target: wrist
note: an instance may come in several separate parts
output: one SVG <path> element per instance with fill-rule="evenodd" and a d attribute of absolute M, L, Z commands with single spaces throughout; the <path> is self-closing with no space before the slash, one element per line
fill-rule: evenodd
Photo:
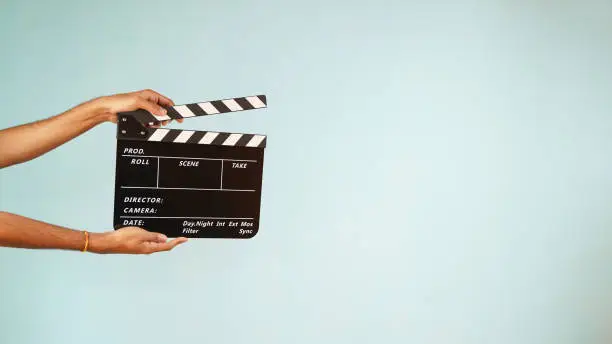
<path fill-rule="evenodd" d="M 109 233 L 89 233 L 89 246 L 87 251 L 93 253 L 101 254 L 108 253 L 111 247 L 111 242 L 110 238 Z"/>
<path fill-rule="evenodd" d="M 88 121 L 92 121 L 96 124 L 100 124 L 106 122 L 113 121 L 113 114 L 110 108 L 104 106 L 104 102 L 102 97 L 96 98 L 89 101 L 76 108 L 76 110 L 80 110 Z"/>

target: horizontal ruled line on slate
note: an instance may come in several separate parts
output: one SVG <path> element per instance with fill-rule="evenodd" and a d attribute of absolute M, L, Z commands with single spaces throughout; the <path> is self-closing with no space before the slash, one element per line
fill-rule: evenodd
<path fill-rule="evenodd" d="M 154 187 L 134 186 L 121 186 L 121 188 L 134 189 L 158 189 L 162 190 L 166 189 L 171 190 L 188 190 L 209 191 L 220 191 L 241 192 L 254 192 L 257 190 L 252 190 L 230 189 L 221 189 L 199 188 L 191 188 L 169 187 Z"/>
<path fill-rule="evenodd" d="M 210 219 L 229 220 L 252 220 L 255 218 L 249 217 L 191 217 L 187 216 L 167 217 L 143 216 L 120 216 L 120 218 L 147 218 L 168 219 L 181 219 L 185 218 L 194 219 Z"/>
<path fill-rule="evenodd" d="M 236 161 L 253 162 L 257 163 L 257 160 L 239 159 L 216 158 L 209 158 L 187 157 L 180 157 L 166 156 L 144 155 L 138 155 L 122 154 L 121 156 L 125 157 L 144 158 L 157 158 L 172 159 L 193 160 L 207 160 L 228 161 Z"/>

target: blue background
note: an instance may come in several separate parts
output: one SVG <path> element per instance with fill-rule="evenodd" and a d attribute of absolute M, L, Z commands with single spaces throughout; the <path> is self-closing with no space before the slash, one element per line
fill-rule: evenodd
<path fill-rule="evenodd" d="M 146 256 L 101 256 L 55 251 L 0 250 L 0 343 L 333 343 L 598 343 L 610 338 L 612 317 L 612 155 L 612 3 L 608 1 L 320 1 L 260 1 L 256 2 L 150 1 L 3 1 L 0 5 L 0 127 L 8 127 L 55 115 L 76 104 L 100 95 L 151 88 L 170 96 L 178 104 L 264 93 L 269 97 L 268 110 L 188 120 L 174 128 L 268 134 L 260 232 L 252 241 L 193 240 L 169 253 Z M 112 227 L 115 126 L 107 122 L 35 161 L 0 171 L 1 209 L 68 227 L 104 232 Z"/>

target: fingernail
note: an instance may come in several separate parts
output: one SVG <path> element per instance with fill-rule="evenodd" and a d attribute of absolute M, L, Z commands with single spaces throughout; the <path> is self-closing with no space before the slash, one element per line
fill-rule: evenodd
<path fill-rule="evenodd" d="M 164 235 L 159 235 L 159 239 L 161 240 L 165 240 L 163 241 L 167 240 L 167 237 Z"/>
<path fill-rule="evenodd" d="M 167 110 L 164 108 L 160 108 L 160 113 L 161 115 L 165 115 L 167 114 Z"/>

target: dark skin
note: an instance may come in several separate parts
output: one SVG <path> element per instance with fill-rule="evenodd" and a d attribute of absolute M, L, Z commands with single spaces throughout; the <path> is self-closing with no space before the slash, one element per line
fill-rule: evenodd
<path fill-rule="evenodd" d="M 98 125 L 108 122 L 117 123 L 117 113 L 140 109 L 144 109 L 159 117 L 166 114 L 164 107 L 174 106 L 174 102 L 169 98 L 151 89 L 133 92 L 99 97 L 78 105 L 58 115 L 35 122 L 0 130 L 0 169 L 32 160 L 62 145 Z M 0 246 L 27 249 L 45 249 L 82 250 L 85 242 L 85 233 L 83 229 L 73 229 L 52 224 L 11 213 L 0 211 Z M 148 254 L 171 250 L 188 239 L 181 237 L 170 240 L 163 234 L 151 232 L 139 227 L 125 227 L 118 230 L 110 230 L 105 232 L 89 234 L 88 252 L 103 254 Z M 165 121 L 160 125 L 167 125 L 170 121 Z"/>

